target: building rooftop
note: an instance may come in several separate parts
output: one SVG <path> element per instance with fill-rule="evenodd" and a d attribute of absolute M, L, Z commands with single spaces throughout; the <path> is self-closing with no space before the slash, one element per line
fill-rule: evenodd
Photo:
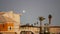
<path fill-rule="evenodd" d="M 34 27 L 39 28 L 39 26 L 35 26 L 29 25 L 22 25 L 19 27 Z M 50 26 L 50 28 L 60 28 L 60 26 Z"/>
<path fill-rule="evenodd" d="M 0 16 L 0 23 L 11 22 L 16 22 L 10 18 L 4 16 Z"/>

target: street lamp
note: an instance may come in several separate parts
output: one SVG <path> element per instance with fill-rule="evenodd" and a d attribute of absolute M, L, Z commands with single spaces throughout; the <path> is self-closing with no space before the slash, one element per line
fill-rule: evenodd
<path fill-rule="evenodd" d="M 23 14 L 24 13 L 27 11 L 23 10 Z"/>
<path fill-rule="evenodd" d="M 40 26 L 40 34 L 43 34 L 42 30 L 43 26 L 42 25 L 42 21 L 46 18 L 40 17 L 39 16 Z"/>
<path fill-rule="evenodd" d="M 50 27 L 52 16 L 51 14 L 48 15 L 49 23 L 49 34 L 50 32 Z"/>
<path fill-rule="evenodd" d="M 51 23 L 52 15 L 50 13 L 48 16 L 49 22 L 50 25 Z"/>

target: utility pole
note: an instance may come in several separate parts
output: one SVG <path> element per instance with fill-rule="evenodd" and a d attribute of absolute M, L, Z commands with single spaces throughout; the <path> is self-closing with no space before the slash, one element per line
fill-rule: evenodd
<path fill-rule="evenodd" d="M 51 14 L 48 15 L 49 23 L 49 34 L 50 32 L 50 27 L 52 16 Z"/>

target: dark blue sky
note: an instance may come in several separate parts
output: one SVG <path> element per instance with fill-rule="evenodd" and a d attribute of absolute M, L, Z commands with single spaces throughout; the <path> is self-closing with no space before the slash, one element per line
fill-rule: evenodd
<path fill-rule="evenodd" d="M 38 20 L 38 16 L 42 16 L 46 18 L 43 22 L 44 23 L 48 23 L 48 15 L 51 14 L 52 16 L 52 21 L 51 25 L 60 25 L 60 0 L 0 0 L 0 11 L 8 11 L 12 10 L 17 13 L 22 13 L 21 20 L 21 24 L 24 24 L 28 23 L 32 24 L 38 22 L 36 21 L 40 22 Z M 27 12 L 24 13 L 21 11 L 25 10 Z"/>

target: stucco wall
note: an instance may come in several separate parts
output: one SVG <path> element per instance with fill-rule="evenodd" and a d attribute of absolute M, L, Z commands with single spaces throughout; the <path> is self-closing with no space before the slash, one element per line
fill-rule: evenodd
<path fill-rule="evenodd" d="M 39 34 L 40 28 L 38 27 L 33 27 L 35 26 L 31 27 L 33 26 L 29 27 L 25 26 L 26 27 L 20 27 L 20 32 L 23 31 L 31 31 L 35 34 Z M 60 33 L 60 27 L 57 26 L 57 27 L 54 26 L 50 28 L 50 33 Z"/>

